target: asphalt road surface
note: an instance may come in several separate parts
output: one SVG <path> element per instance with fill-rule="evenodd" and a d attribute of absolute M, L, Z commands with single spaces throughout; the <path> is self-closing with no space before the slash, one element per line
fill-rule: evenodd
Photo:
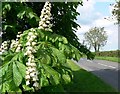
<path fill-rule="evenodd" d="M 119 64 L 117 62 L 113 62 L 102 60 L 88 60 L 84 58 L 81 58 L 77 64 L 84 69 L 91 72 L 102 79 L 103 80 L 108 84 L 112 86 L 114 88 L 120 91 L 120 85 L 118 85 L 119 81 L 118 80 L 119 76 L 118 78 L 118 73 L 119 69 L 118 68 Z"/>

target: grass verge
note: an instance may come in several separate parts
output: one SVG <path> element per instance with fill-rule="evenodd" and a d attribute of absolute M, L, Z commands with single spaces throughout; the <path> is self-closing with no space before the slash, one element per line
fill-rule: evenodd
<path fill-rule="evenodd" d="M 96 56 L 95 59 L 104 60 L 106 60 L 116 62 L 120 63 L 120 58 L 116 57 L 106 57 Z"/>
<path fill-rule="evenodd" d="M 104 82 L 102 80 L 91 73 L 86 71 L 82 69 L 76 64 L 75 63 L 70 61 L 69 64 L 69 65 L 73 72 L 74 78 L 72 82 L 73 83 L 68 84 L 63 86 L 65 91 L 68 92 L 70 92 L 72 94 L 72 92 L 113 92 L 117 91 L 110 86 Z"/>
<path fill-rule="evenodd" d="M 71 69 L 73 73 L 74 78 L 73 78 L 72 82 L 68 84 L 60 85 L 60 84 L 56 86 L 48 86 L 46 89 L 46 86 L 43 90 L 42 88 L 43 91 L 39 90 L 41 91 L 34 93 L 36 94 L 40 94 L 38 93 L 43 94 L 77 94 L 75 93 L 79 94 L 97 94 L 95 93 L 100 92 L 100 94 L 102 94 L 103 91 L 103 93 L 105 92 L 108 94 L 110 94 L 111 91 L 113 94 L 115 94 L 112 92 L 116 92 L 117 94 L 116 90 L 109 85 L 102 81 L 101 79 L 94 75 L 90 72 L 88 72 L 78 66 L 77 64 L 70 60 L 68 63 L 68 64 Z M 89 93 L 89 92 L 93 92 L 91 93 Z M 85 93 L 87 92 L 88 92 L 88 93 Z"/>

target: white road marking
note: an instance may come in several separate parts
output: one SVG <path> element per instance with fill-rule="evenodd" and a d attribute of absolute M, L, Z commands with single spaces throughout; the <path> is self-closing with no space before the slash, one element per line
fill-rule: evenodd
<path fill-rule="evenodd" d="M 88 61 L 92 63 L 94 63 L 90 60 L 86 60 Z"/>
<path fill-rule="evenodd" d="M 117 67 L 111 66 L 108 67 L 115 68 Z"/>
<path fill-rule="evenodd" d="M 100 65 L 113 68 L 117 68 L 116 67 L 107 65 L 101 63 L 97 63 Z"/>

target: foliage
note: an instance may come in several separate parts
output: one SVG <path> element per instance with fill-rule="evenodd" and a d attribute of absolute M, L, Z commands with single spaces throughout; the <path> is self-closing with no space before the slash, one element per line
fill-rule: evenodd
<path fill-rule="evenodd" d="M 116 3 L 114 5 L 114 7 L 112 11 L 113 16 L 115 16 L 115 17 L 118 21 L 118 25 L 120 22 L 120 0 L 116 1 Z"/>
<path fill-rule="evenodd" d="M 84 33 L 85 39 L 88 43 L 88 44 L 94 48 L 96 53 L 98 51 L 99 51 L 100 48 L 104 46 L 105 46 L 105 45 L 107 41 L 107 37 L 106 30 L 105 32 L 103 27 L 101 28 L 95 27 L 93 28 L 91 28 L 88 33 L 87 31 L 85 34 Z"/>
<path fill-rule="evenodd" d="M 73 46 L 69 43 L 65 37 L 58 35 L 54 33 L 44 31 L 37 28 L 33 28 L 35 29 L 29 29 L 23 32 L 22 36 L 21 36 L 19 41 L 22 45 L 22 50 L 19 52 L 15 52 L 15 50 L 11 49 L 10 49 L 6 52 L 2 54 L 1 58 L 3 63 L 1 67 L 0 66 L 0 71 L 1 77 L 0 75 L 1 80 L 0 89 L 2 92 L 10 92 L 14 91 L 16 92 L 29 91 L 34 91 L 34 89 L 31 85 L 31 87 L 26 86 L 25 83 L 25 74 L 27 57 L 25 56 L 24 56 L 26 49 L 26 42 L 28 33 L 31 32 L 37 33 L 37 44 L 34 48 L 38 51 L 34 54 L 35 58 L 35 61 L 37 65 L 37 68 L 39 72 L 39 83 L 41 87 L 43 87 L 51 85 L 57 85 L 61 83 L 67 83 L 71 81 L 72 77 L 71 71 L 67 65 L 67 63 L 66 63 L 68 59 L 73 59 L 78 61 L 80 59 L 81 53 Z"/>
<path fill-rule="evenodd" d="M 50 21 L 50 17 L 51 13 L 50 12 L 51 4 L 48 2 L 46 2 L 41 12 L 40 21 L 36 13 L 35 14 L 31 8 L 27 6 L 27 3 L 4 3 L 3 6 L 3 29 L 4 37 L 3 37 L 5 40 L 5 35 L 8 41 L 4 41 L 1 46 L 0 53 L 0 57 L 2 61 L 2 63 L 0 67 L 0 77 L 1 81 L 0 86 L 0 90 L 3 92 L 19 92 L 23 93 L 25 91 L 30 92 L 39 90 L 45 87 L 51 86 L 53 87 L 58 85 L 61 86 L 61 84 L 66 84 L 70 82 L 72 80 L 73 76 L 71 70 L 68 65 L 67 62 L 71 61 L 71 59 L 78 61 L 79 60 L 81 56 L 81 52 L 71 44 L 68 41 L 65 37 L 57 34 L 54 31 L 50 32 L 51 30 Z M 34 23 L 38 21 L 39 21 L 39 26 L 38 28 L 29 28 L 36 26 L 38 23 Z M 10 17 L 14 19 L 15 20 L 6 19 L 6 18 Z M 16 37 L 11 37 L 16 34 L 18 32 L 18 34 Z M 12 16 L 11 13 L 14 11 L 15 12 Z M 11 32 L 12 36 L 6 34 L 10 34 Z M 19 30 L 23 32 L 24 33 L 19 32 Z M 16 38 L 16 40 L 10 40 L 13 39 Z M 8 15 L 6 14 L 9 13 Z M 24 27 L 25 24 L 25 29 Z M 48 28 L 45 27 L 47 26 Z"/>
<path fill-rule="evenodd" d="M 2 5 L 2 25 L 3 35 L 2 37 L 3 41 L 6 40 L 10 39 L 15 39 L 17 34 L 17 32 L 22 31 L 29 29 L 33 27 L 33 28 L 38 27 L 39 18 L 40 12 L 41 11 L 44 4 L 44 2 L 25 2 L 21 3 L 17 2 L 3 2 Z M 54 24 L 52 28 L 52 29 L 55 33 L 63 36 L 67 38 L 70 43 L 77 48 L 83 53 L 86 54 L 89 59 L 93 59 L 94 56 L 92 54 L 87 48 L 80 43 L 79 44 L 78 39 L 74 32 L 76 32 L 76 30 L 79 25 L 75 22 L 76 18 L 79 14 L 76 10 L 79 5 L 82 5 L 82 1 L 79 2 L 67 2 L 69 3 L 60 2 L 52 3 L 52 9 L 51 14 L 52 12 L 52 18 L 54 18 L 50 21 Z M 65 24 L 68 23 L 70 24 Z"/>

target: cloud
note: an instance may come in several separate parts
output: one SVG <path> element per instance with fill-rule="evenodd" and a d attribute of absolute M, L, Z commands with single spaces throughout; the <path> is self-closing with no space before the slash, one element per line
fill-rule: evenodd
<path fill-rule="evenodd" d="M 95 3 L 97 3 L 93 0 L 87 0 L 89 1 L 85 0 L 83 2 L 83 6 L 79 6 L 77 9 L 77 10 L 80 14 L 81 15 L 77 17 L 78 24 L 79 23 L 83 22 L 81 23 L 85 25 L 92 23 L 95 19 L 96 20 L 102 16 L 103 15 L 99 12 L 95 12 L 95 8 L 93 7 L 95 7 Z"/>
<path fill-rule="evenodd" d="M 92 0 L 90 0 L 86 1 L 88 0 L 83 0 L 83 6 L 81 7 L 80 5 L 77 9 L 77 11 L 83 13 L 85 14 L 83 15 L 88 15 L 88 13 L 92 13 L 90 12 L 94 10 L 94 6 L 95 2 Z"/>
<path fill-rule="evenodd" d="M 111 25 L 113 25 L 113 23 L 117 22 L 114 20 L 104 19 L 107 18 L 108 18 L 108 16 L 104 16 L 94 21 L 93 25 L 96 26 L 100 27 L 98 26 L 103 27 L 107 27 Z"/>
<path fill-rule="evenodd" d="M 114 2 L 116 0 L 95 0 L 93 1 L 100 2 Z"/>

